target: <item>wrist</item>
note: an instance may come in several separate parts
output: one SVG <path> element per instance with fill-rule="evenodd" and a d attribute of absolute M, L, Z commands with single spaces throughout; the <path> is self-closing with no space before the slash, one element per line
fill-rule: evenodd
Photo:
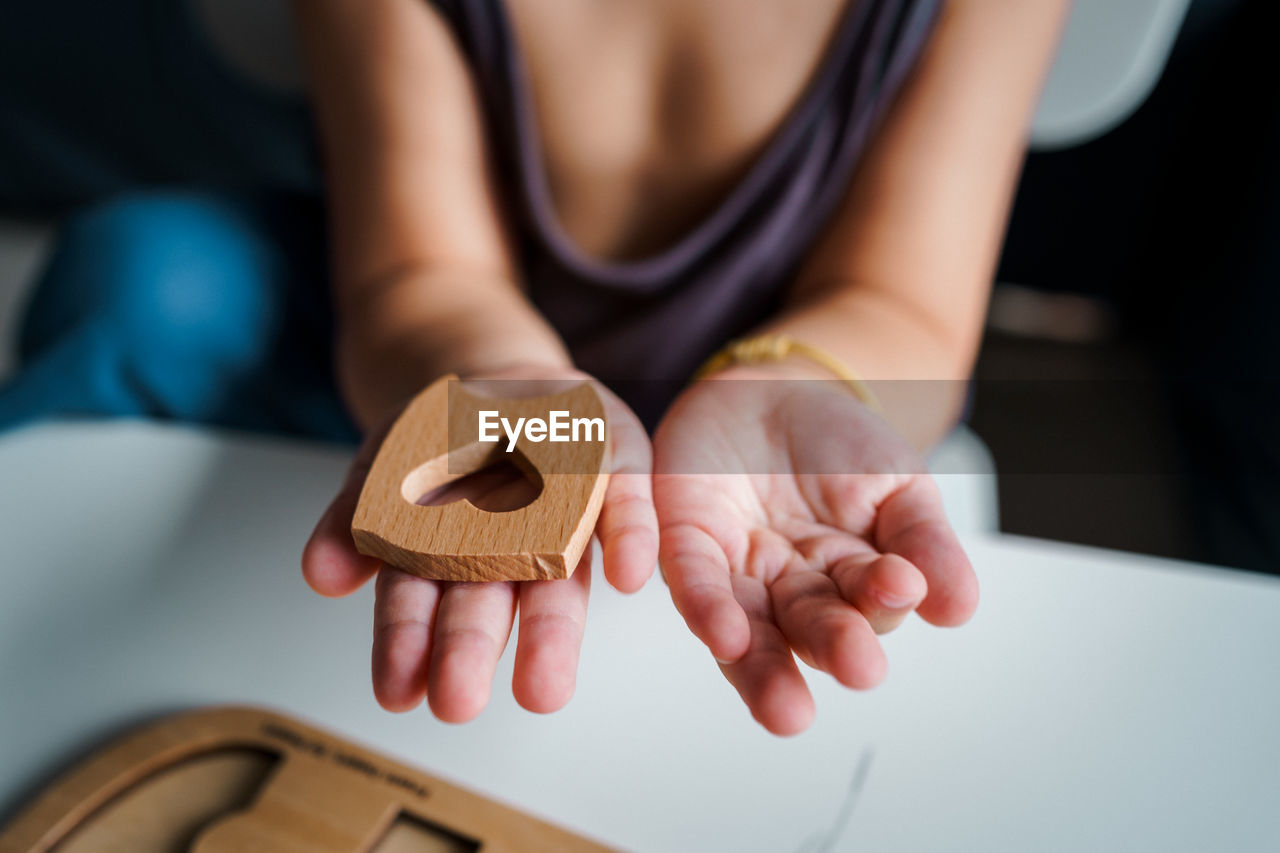
<path fill-rule="evenodd" d="M 826 378 L 837 378 L 849 392 L 877 413 L 884 411 L 879 401 L 863 379 L 838 357 L 826 349 L 806 343 L 787 334 L 764 334 L 732 341 L 711 357 L 695 375 L 695 380 L 717 375 L 724 377 L 727 371 L 734 371 L 725 378 L 781 378 L 804 379 Z"/>
<path fill-rule="evenodd" d="M 833 375 L 819 366 L 793 356 L 779 361 L 752 363 L 734 363 L 699 377 L 701 379 L 792 380 L 834 380 Z"/>
<path fill-rule="evenodd" d="M 518 328 L 486 329 L 471 322 L 445 322 L 402 327 L 393 331 L 346 326 L 340 329 L 336 344 L 336 373 L 341 394 L 357 422 L 366 427 L 380 422 L 440 376 L 452 373 L 462 378 L 539 378 L 565 375 L 574 369 L 566 351 L 554 336 L 523 332 Z"/>

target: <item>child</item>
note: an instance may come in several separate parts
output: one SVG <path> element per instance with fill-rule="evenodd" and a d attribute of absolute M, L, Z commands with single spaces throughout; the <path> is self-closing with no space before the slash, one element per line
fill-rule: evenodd
<path fill-rule="evenodd" d="M 590 575 L 584 564 L 569 581 L 455 585 L 415 579 L 355 553 L 348 532 L 355 498 L 384 426 L 411 396 L 439 376 L 599 380 L 610 393 L 615 468 L 597 529 L 606 578 L 623 592 L 638 589 L 659 562 L 676 606 L 760 723 L 778 735 L 804 730 L 815 711 L 793 655 L 855 689 L 876 685 L 887 666 L 877 638 L 914 610 L 938 626 L 963 623 L 976 607 L 976 581 L 917 455 L 954 425 L 979 337 L 986 295 L 1031 112 L 1065 12 L 1066 0 L 811 0 L 642 0 L 531 2 L 524 0 L 296 0 L 323 157 L 331 235 L 336 372 L 348 410 L 368 436 L 348 480 L 306 545 L 302 571 L 317 592 L 343 596 L 377 574 L 373 668 L 377 699 L 394 711 L 416 707 L 425 695 L 437 717 L 460 722 L 480 713 L 518 608 L 521 618 L 513 690 L 524 707 L 547 713 L 564 705 L 573 689 Z M 262 215 L 258 200 L 187 205 L 249 279 L 297 278 L 306 239 L 278 236 L 279 221 L 305 233 L 305 214 Z M 201 378 L 261 416 L 274 398 L 253 367 L 269 361 L 267 330 L 315 302 L 297 285 L 275 286 L 275 311 L 245 310 L 258 327 L 186 359 Z M 714 354 L 713 379 L 850 379 L 849 383 L 752 381 L 683 383 Z M 879 384 L 883 416 L 852 370 L 873 380 L 937 380 L 923 396 L 908 382 Z M 288 426 L 340 421 L 319 402 Z M 168 375 L 138 379 L 182 397 L 185 386 Z M 294 352 L 311 349 L 325 318 L 292 325 L 311 330 Z M 56 352 L 63 337 L 51 322 L 37 351 Z M 304 381 L 306 367 L 293 364 L 271 380 Z M 156 351 L 128 363 L 163 374 Z M 753 346 L 721 351 L 731 338 L 751 338 Z M 200 417 L 203 400 L 175 412 Z"/>

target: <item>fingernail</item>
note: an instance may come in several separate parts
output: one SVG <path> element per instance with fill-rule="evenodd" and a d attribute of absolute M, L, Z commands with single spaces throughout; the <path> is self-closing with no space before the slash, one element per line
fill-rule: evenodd
<path fill-rule="evenodd" d="M 885 608 L 891 610 L 900 610 L 914 607 L 918 603 L 919 599 L 915 597 L 902 596 L 884 592 L 880 590 L 876 590 L 874 594 L 878 602 Z"/>
<path fill-rule="evenodd" d="M 717 655 L 713 651 L 713 657 L 719 665 L 727 665 L 731 664 L 735 662 L 734 660 L 724 659 Z"/>

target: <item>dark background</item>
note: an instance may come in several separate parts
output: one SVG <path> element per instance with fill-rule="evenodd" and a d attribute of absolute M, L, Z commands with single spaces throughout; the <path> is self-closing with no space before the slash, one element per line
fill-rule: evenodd
<path fill-rule="evenodd" d="M 971 424 L 992 449 L 1000 474 L 1002 528 L 1014 532 L 1274 572 L 1280 567 L 1280 413 L 1277 281 L 1280 277 L 1280 180 L 1275 155 L 1280 149 L 1280 104 L 1272 3 L 1243 0 L 1196 0 L 1165 72 L 1152 96 L 1122 125 L 1092 142 L 1063 151 L 1031 154 L 1021 181 L 997 281 L 1033 289 L 996 288 L 990 333 L 978 362 Z"/>

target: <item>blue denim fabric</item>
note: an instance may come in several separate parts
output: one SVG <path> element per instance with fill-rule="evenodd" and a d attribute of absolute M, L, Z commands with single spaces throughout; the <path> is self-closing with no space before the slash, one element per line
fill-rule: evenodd
<path fill-rule="evenodd" d="M 357 433 L 338 401 L 332 376 L 323 211 L 310 113 L 305 99 L 271 92 L 243 78 L 213 50 L 182 0 L 47 0 L 6 9 L 0 29 L 0 214 L 68 214 L 51 257 L 39 280 L 21 328 L 19 373 L 0 389 L 0 430 L 54 414 L 153 416 L 350 441 Z"/>
<path fill-rule="evenodd" d="M 0 430 L 49 415 L 138 416 L 180 419 L 230 427 L 307 435 L 340 441 L 355 440 L 357 432 L 338 400 L 330 368 L 330 317 L 324 271 L 322 211 L 313 199 L 262 198 L 170 191 L 127 195 L 89 207 L 67 220 L 25 315 L 19 344 L 20 372 L 0 390 Z"/>

